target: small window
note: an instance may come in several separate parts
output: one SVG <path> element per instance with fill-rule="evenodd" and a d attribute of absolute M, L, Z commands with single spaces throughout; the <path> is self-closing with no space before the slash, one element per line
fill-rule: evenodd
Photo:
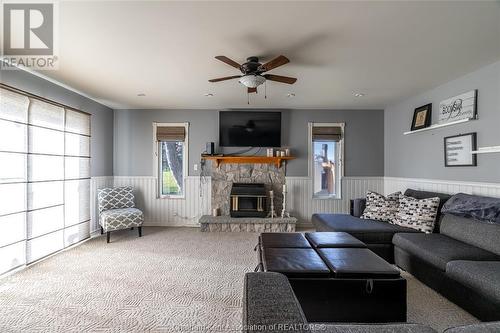
<path fill-rule="evenodd" d="M 341 199 L 341 179 L 343 175 L 343 169 L 342 165 L 343 157 L 343 140 L 344 124 L 318 123 L 311 123 L 309 128 L 310 156 L 310 174 L 312 178 L 312 188 L 313 198 L 326 199 L 330 198 L 337 199 Z"/>
<path fill-rule="evenodd" d="M 185 179 L 187 175 L 187 146 L 188 128 L 187 124 L 155 124 L 156 139 L 158 162 L 158 187 L 159 197 L 184 197 L 185 185 Z"/>

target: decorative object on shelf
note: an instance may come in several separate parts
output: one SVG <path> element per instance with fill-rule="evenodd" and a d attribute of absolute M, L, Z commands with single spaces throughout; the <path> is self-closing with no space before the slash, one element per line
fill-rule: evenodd
<path fill-rule="evenodd" d="M 269 148 L 266 150 L 267 154 L 266 152 L 267 157 L 273 157 L 274 155 L 274 150 L 273 148 Z"/>
<path fill-rule="evenodd" d="M 476 118 L 477 110 L 477 90 L 474 90 L 467 92 L 448 99 L 442 101 L 439 106 L 439 112 L 438 123 L 441 124 L 455 121 L 463 119 L 472 119 Z"/>
<path fill-rule="evenodd" d="M 276 218 L 277 216 L 276 212 L 274 208 L 274 193 L 272 189 L 270 192 L 269 190 L 270 202 L 270 210 L 267 217 L 270 218 Z"/>
<path fill-rule="evenodd" d="M 212 216 L 216 217 L 220 215 L 220 209 L 218 208 L 213 208 L 212 212 Z"/>
<path fill-rule="evenodd" d="M 476 150 L 476 133 L 461 134 L 454 136 L 444 137 L 444 149 L 445 165 L 446 167 L 465 166 L 477 166 L 477 159 L 475 154 L 472 154 L 472 151 Z"/>
<path fill-rule="evenodd" d="M 411 126 L 411 131 L 412 131 L 428 127 L 431 125 L 432 113 L 432 103 L 429 103 L 429 104 L 419 107 L 415 109 Z"/>
<path fill-rule="evenodd" d="M 286 148 L 285 151 L 285 156 L 291 156 L 290 149 L 291 148 Z"/>
<path fill-rule="evenodd" d="M 287 186 L 285 183 L 283 186 L 283 191 L 282 189 L 283 195 L 283 201 L 281 215 L 282 218 L 289 218 L 290 216 L 289 212 L 287 211 L 286 210 L 286 196 L 288 192 L 287 191 Z"/>

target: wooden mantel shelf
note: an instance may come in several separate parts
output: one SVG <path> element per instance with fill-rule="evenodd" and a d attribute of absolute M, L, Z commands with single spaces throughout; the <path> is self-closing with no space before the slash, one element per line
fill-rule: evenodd
<path fill-rule="evenodd" d="M 222 163 L 245 164 L 274 164 L 277 168 L 281 167 L 283 161 L 291 160 L 296 158 L 290 156 L 282 157 L 278 157 L 256 156 L 208 156 L 204 155 L 206 156 L 202 156 L 202 159 L 211 160 L 215 162 L 215 166 L 218 167 Z"/>

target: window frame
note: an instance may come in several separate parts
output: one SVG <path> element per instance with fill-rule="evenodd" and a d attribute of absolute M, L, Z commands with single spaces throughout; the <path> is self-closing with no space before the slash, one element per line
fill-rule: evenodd
<path fill-rule="evenodd" d="M 175 123 L 167 123 L 153 122 L 153 174 L 155 178 L 156 184 L 157 199 L 186 199 L 186 180 L 188 176 L 189 168 L 189 122 Z M 156 135 L 157 127 L 185 127 L 185 136 L 183 152 L 183 189 L 182 194 L 172 194 L 164 195 L 162 192 L 162 184 L 163 180 L 160 174 L 161 166 L 160 152 L 160 148 L 161 142 L 157 140 Z"/>
<path fill-rule="evenodd" d="M 345 134 L 345 123 L 315 122 L 308 122 L 308 177 L 310 181 L 310 190 L 311 196 L 313 200 L 342 200 L 342 183 L 344 176 L 344 166 L 345 146 L 344 142 Z M 338 172 L 335 174 L 338 175 L 338 179 L 336 179 L 336 195 L 315 195 L 314 190 L 314 174 L 313 176 L 314 161 L 313 157 L 314 153 L 314 143 L 312 137 L 312 131 L 313 127 L 335 127 L 340 127 L 342 132 L 341 140 L 338 143 L 338 149 L 336 149 L 336 157 L 338 157 Z"/>

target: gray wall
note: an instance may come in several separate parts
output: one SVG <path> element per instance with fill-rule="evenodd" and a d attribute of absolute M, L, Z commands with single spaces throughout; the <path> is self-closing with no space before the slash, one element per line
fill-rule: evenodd
<path fill-rule="evenodd" d="M 94 101 L 41 78 L 21 70 L 0 70 L 0 82 L 28 92 L 69 106 L 91 114 L 91 176 L 109 176 L 113 175 L 113 110 Z"/>
<path fill-rule="evenodd" d="M 282 146 L 290 147 L 293 155 L 298 158 L 288 163 L 287 170 L 287 176 L 307 176 L 308 165 L 307 158 L 307 124 L 312 121 L 321 122 L 346 122 L 345 157 L 345 176 L 383 176 L 384 168 L 384 123 L 382 110 L 281 110 L 283 135 Z M 190 122 L 189 143 L 189 175 L 198 175 L 193 169 L 193 164 L 199 164 L 201 152 L 205 151 L 205 142 L 210 141 L 218 142 L 218 110 L 115 110 L 114 127 L 114 176 L 151 176 L 153 172 L 153 160 L 152 156 L 153 148 L 153 122 Z"/>
<path fill-rule="evenodd" d="M 500 145 L 500 61 L 473 72 L 465 76 L 392 106 L 385 109 L 385 176 L 467 181 L 500 182 L 500 153 L 478 155 L 478 167 L 444 167 L 444 137 L 462 133 L 477 132 L 478 147 Z M 409 131 L 414 108 L 433 102 L 433 123 L 437 122 L 437 111 L 439 107 L 439 102 L 445 99 L 473 89 L 478 89 L 478 120 L 447 127 L 404 136 L 402 132 Z"/>

